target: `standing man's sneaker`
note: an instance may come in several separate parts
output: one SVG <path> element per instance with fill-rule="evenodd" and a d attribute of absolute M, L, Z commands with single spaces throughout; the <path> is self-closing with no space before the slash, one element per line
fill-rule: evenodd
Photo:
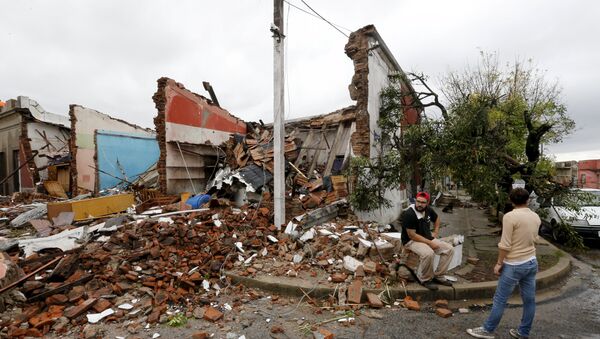
<path fill-rule="evenodd" d="M 495 338 L 494 334 L 489 332 L 485 331 L 483 327 L 476 327 L 478 328 L 467 329 L 466 332 L 470 335 L 476 338 L 489 339 L 493 339 Z"/>
<path fill-rule="evenodd" d="M 428 289 L 432 291 L 437 291 L 438 289 L 438 287 L 433 281 L 429 280 L 430 281 L 421 282 L 421 285 Z"/>
<path fill-rule="evenodd" d="M 528 338 L 527 336 L 524 336 L 519 333 L 517 329 L 511 329 L 510 328 L 509 333 L 512 337 L 517 339 Z"/>

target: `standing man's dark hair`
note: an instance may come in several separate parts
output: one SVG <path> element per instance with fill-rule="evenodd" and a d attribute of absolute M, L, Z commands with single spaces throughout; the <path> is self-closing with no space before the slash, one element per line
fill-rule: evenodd
<path fill-rule="evenodd" d="M 511 190 L 509 194 L 509 198 L 512 203 L 516 206 L 523 205 L 527 203 L 530 195 L 528 191 L 526 189 L 518 187 Z"/>

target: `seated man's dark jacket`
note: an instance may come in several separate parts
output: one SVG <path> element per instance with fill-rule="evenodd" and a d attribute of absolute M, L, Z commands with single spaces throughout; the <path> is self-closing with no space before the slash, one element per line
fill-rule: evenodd
<path fill-rule="evenodd" d="M 402 227 L 402 243 L 404 244 L 408 243 L 411 239 L 408 235 L 407 229 L 414 229 L 418 235 L 422 236 L 429 240 L 434 239 L 431 232 L 431 223 L 435 223 L 438 217 L 437 213 L 431 208 L 427 205 L 424 218 L 420 219 L 419 220 L 413 208 L 410 207 L 403 211 L 401 215 L 399 220 L 396 220 L 393 224 L 396 228 L 400 223 Z"/>

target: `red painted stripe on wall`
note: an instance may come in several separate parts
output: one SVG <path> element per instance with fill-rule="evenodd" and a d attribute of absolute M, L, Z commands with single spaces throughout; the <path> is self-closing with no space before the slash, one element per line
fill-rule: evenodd
<path fill-rule="evenodd" d="M 196 127 L 200 127 L 233 133 L 246 133 L 246 124 L 232 116 L 226 111 L 216 106 L 211 105 L 197 97 L 193 99 L 180 93 L 176 90 L 171 88 L 167 96 L 168 100 L 166 107 L 166 121 Z"/>

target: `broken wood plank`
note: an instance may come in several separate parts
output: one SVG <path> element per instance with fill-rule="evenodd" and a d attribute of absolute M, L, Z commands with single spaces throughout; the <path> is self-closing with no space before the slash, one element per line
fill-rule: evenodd
<path fill-rule="evenodd" d="M 313 175 L 312 174 L 316 166 L 317 160 L 320 154 L 320 149 L 316 149 L 313 155 L 313 159 L 312 159 L 310 167 L 307 173 L 309 177 Z M 325 138 L 326 141 L 325 135 L 327 126 L 328 125 L 324 124 L 321 129 L 321 132 L 319 136 L 319 140 L 316 145 L 320 145 L 321 141 Z"/>
<path fill-rule="evenodd" d="M 44 300 L 48 297 L 52 295 L 60 293 L 71 288 L 71 287 L 79 285 L 85 283 L 93 278 L 93 274 L 89 274 L 73 282 L 65 284 L 53 289 L 36 295 L 28 298 L 28 302 L 40 300 Z"/>
<path fill-rule="evenodd" d="M 59 182 L 57 181 L 44 181 L 43 185 L 46 190 L 50 196 L 61 198 L 68 198 L 63 188 Z"/>
<path fill-rule="evenodd" d="M 20 279 L 0 289 L 0 294 L 13 288 L 17 286 L 23 282 L 27 280 L 32 276 L 48 267 L 57 262 L 62 258 L 60 257 L 54 259 L 48 263 L 44 265 L 43 265 L 26 275 Z"/>
<path fill-rule="evenodd" d="M 342 134 L 343 134 L 344 126 L 343 124 L 339 124 L 335 138 L 329 152 L 329 154 L 326 166 L 323 175 L 326 176 L 330 175 L 334 160 L 336 156 L 339 143 L 340 143 Z"/>

